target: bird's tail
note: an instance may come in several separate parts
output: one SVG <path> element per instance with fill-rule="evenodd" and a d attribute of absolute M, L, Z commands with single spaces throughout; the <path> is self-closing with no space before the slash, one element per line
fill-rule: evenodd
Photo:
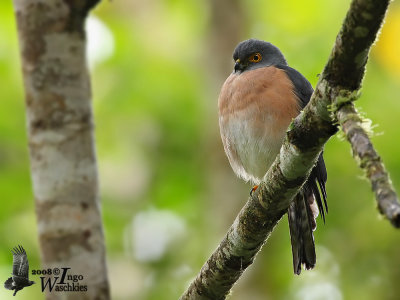
<path fill-rule="evenodd" d="M 316 227 L 316 223 L 315 219 L 318 214 L 318 209 L 316 206 L 314 196 L 311 190 L 307 188 L 303 188 L 291 203 L 288 209 L 288 217 L 292 248 L 294 273 L 298 275 L 301 273 L 302 265 L 304 265 L 306 269 L 311 269 L 315 266 L 316 260 L 315 246 L 313 232 Z"/>

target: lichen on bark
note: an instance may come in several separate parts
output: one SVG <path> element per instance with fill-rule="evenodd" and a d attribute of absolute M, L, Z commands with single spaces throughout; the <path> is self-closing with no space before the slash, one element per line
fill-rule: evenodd
<path fill-rule="evenodd" d="M 375 149 L 363 124 L 364 122 L 356 110 L 352 101 L 355 98 L 349 98 L 347 102 L 341 104 L 339 108 L 334 112 L 342 129 L 352 147 L 353 156 L 371 184 L 379 210 L 395 227 L 400 228 L 400 206 L 398 197 L 393 187 L 388 173 L 383 163 L 381 158 Z"/>

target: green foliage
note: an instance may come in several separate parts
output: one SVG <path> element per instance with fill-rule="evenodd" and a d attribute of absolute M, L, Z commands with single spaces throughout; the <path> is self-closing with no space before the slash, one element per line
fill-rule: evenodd
<path fill-rule="evenodd" d="M 103 1 L 93 13 L 112 31 L 114 46 L 112 55 L 96 64 L 91 70 L 102 205 L 113 299 L 177 299 L 220 240 L 247 197 L 251 186 L 236 179 L 227 162 L 219 139 L 216 101 L 224 78 L 214 75 L 213 61 L 231 57 L 231 53 L 224 53 L 211 57 L 210 35 L 216 30 L 211 20 L 212 7 L 208 1 L 153 0 L 149 1 Z M 286 220 L 282 220 L 253 265 L 234 289 L 231 299 L 303 299 L 304 292 L 312 299 L 325 299 L 326 291 L 331 291 L 332 299 L 395 299 L 400 292 L 397 280 L 400 276 L 399 233 L 386 221 L 379 217 L 368 182 L 359 179 L 362 173 L 352 158 L 348 144 L 335 137 L 326 145 L 325 154 L 328 171 L 328 187 L 329 212 L 325 226 L 320 220 L 315 235 L 317 246 L 317 265 L 314 271 L 305 272 L 299 277 L 293 276 L 289 235 Z M 29 163 L 24 103 L 15 20 L 10 0 L 0 3 L 0 71 L 2 100 L 0 104 L 0 191 L 3 203 L 0 213 L 0 280 L 5 280 L 11 269 L 11 248 L 21 242 L 27 250 L 32 268 L 40 268 L 39 254 L 31 183 L 29 177 Z M 237 20 L 244 29 L 242 39 L 254 37 L 270 41 L 282 49 L 290 65 L 304 74 L 314 86 L 325 64 L 349 3 L 345 1 L 268 1 L 240 1 L 244 19 Z M 368 64 L 361 97 L 356 103 L 384 134 L 374 136 L 373 141 L 393 179 L 394 186 L 400 191 L 400 166 L 398 132 L 398 121 L 400 80 L 396 73 L 381 61 L 384 52 L 373 50 Z M 138 222 L 135 218 L 140 212 L 170 212 L 185 225 L 184 233 L 175 237 L 158 258 L 139 260 L 137 254 Z M 19 293 L 20 299 L 44 299 L 38 284 Z M 0 289 L 0 299 L 12 299 L 11 292 Z M 165 238 L 148 234 L 150 245 Z M 165 224 L 166 237 L 179 228 Z M 391 5 L 394 11 L 400 11 L 400 5 L 396 2 Z M 231 70 L 225 69 L 227 77 Z"/>

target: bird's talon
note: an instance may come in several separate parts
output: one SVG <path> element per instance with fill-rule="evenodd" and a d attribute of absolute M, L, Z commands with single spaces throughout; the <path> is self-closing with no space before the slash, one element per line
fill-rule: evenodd
<path fill-rule="evenodd" d="M 257 189 L 258 187 L 258 185 L 257 185 L 253 186 L 253 187 L 250 192 L 250 196 L 252 196 Z"/>

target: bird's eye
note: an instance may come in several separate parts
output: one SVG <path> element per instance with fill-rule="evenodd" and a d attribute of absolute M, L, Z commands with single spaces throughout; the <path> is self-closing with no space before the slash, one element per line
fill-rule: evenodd
<path fill-rule="evenodd" d="M 254 54 L 249 57 L 249 61 L 252 62 L 256 63 L 260 61 L 261 61 L 262 57 L 260 53 L 256 53 Z"/>

